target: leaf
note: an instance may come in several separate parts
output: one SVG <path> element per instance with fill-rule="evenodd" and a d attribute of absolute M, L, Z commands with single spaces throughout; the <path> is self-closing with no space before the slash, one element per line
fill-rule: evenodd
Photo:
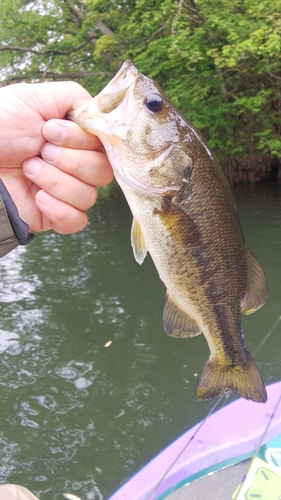
<path fill-rule="evenodd" d="M 34 82 L 72 79 L 79 82 L 94 96 L 113 76 L 126 58 L 132 58 L 140 71 L 155 79 L 175 104 L 203 133 L 221 160 L 234 156 L 260 156 L 264 153 L 276 154 L 279 149 L 277 138 L 281 131 L 280 120 L 281 29 L 280 16 L 280 0 L 232 0 L 203 0 L 191 1 L 167 0 L 152 2 L 148 0 L 128 0 L 121 2 L 102 0 L 84 0 L 80 2 L 55 0 L 41 0 L 37 3 L 24 0 L 1 0 L 0 19 L 0 77 L 2 85 L 23 81 Z M 270 130 L 266 138 L 263 132 Z"/>

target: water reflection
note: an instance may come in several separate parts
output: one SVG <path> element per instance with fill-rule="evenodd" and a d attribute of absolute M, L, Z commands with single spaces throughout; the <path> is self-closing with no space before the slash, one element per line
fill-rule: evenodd
<path fill-rule="evenodd" d="M 90 224 L 84 232 L 70 237 L 51 234 L 39 235 L 27 249 L 19 248 L 0 261 L 1 283 L 0 360 L 1 413 L 0 436 L 0 482 L 18 483 L 27 487 L 43 500 L 63 500 L 63 492 L 75 494 L 82 499 L 104 499 L 142 465 L 172 440 L 206 414 L 213 402 L 199 403 L 194 397 L 198 376 L 208 355 L 208 348 L 202 336 L 184 341 L 165 336 L 161 321 L 165 291 L 148 256 L 142 267 L 135 263 L 129 243 L 131 216 L 122 195 L 116 192 L 110 200 L 101 200 L 92 212 Z M 270 285 L 270 295 L 267 305 L 255 314 L 245 318 L 245 332 L 248 346 L 252 352 L 280 314 L 280 294 L 279 275 L 281 266 L 280 237 L 280 187 L 259 186 L 252 189 L 244 188 L 235 192 L 246 238 L 250 248 L 264 266 Z M 280 324 L 269 340 L 261 349 L 256 358 L 266 383 L 280 378 Z"/>
<path fill-rule="evenodd" d="M 8 350 L 15 352 L 18 348 L 19 344 L 17 340 L 19 337 L 18 333 L 12 332 L 8 332 L 4 330 L 0 330 L 0 354 Z"/>

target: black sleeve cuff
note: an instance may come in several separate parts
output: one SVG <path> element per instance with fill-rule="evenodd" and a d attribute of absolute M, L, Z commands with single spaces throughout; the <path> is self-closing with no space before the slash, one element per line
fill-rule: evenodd
<path fill-rule="evenodd" d="M 0 195 L 4 203 L 8 217 L 14 233 L 18 241 L 18 245 L 26 245 L 34 239 L 35 235 L 29 232 L 28 224 L 24 220 L 20 218 L 17 208 L 12 199 L 4 184 L 0 178 Z M 0 241 L 1 239 L 1 227 L 0 229 Z"/>

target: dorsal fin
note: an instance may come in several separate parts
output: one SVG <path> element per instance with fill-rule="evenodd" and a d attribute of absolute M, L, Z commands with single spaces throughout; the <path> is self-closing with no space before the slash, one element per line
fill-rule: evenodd
<path fill-rule="evenodd" d="M 142 264 L 146 256 L 147 252 L 147 251 L 142 231 L 139 224 L 134 217 L 133 219 L 131 231 L 131 243 L 133 250 L 134 256 L 136 260 L 139 264 Z"/>
<path fill-rule="evenodd" d="M 261 266 L 249 250 L 248 248 L 246 249 L 247 253 L 247 288 L 245 296 L 241 303 L 241 309 L 244 314 L 250 314 L 254 312 L 262 306 L 265 302 L 267 298 L 268 294 L 268 285 L 266 277 L 264 272 Z"/>
<path fill-rule="evenodd" d="M 188 314 L 181 310 L 172 297 L 167 292 L 164 307 L 163 318 L 163 322 L 164 328 L 167 334 L 174 337 L 180 338 L 197 336 L 201 331 L 198 326 L 195 320 L 188 315 Z"/>

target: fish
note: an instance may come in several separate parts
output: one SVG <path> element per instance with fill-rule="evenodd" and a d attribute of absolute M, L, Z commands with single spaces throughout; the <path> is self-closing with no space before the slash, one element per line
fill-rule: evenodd
<path fill-rule="evenodd" d="M 249 314 L 255 311 L 265 303 L 268 293 L 268 285 L 264 271 L 246 245 L 232 191 L 220 165 L 201 134 L 173 105 L 158 85 L 150 78 L 140 73 L 129 59 L 103 90 L 89 102 L 70 112 L 66 118 L 71 119 L 87 131 L 98 136 L 103 144 L 114 172 L 115 177 L 125 196 L 133 216 L 131 243 L 136 261 L 141 265 L 148 251 L 166 288 L 163 317 L 163 326 L 168 335 L 182 339 L 193 337 L 203 333 L 209 347 L 210 355 L 203 368 L 196 390 L 196 399 L 205 400 L 214 398 L 229 390 L 246 399 L 264 403 L 267 399 L 265 386 L 254 359 L 246 347 L 242 323 L 242 313 Z"/>

